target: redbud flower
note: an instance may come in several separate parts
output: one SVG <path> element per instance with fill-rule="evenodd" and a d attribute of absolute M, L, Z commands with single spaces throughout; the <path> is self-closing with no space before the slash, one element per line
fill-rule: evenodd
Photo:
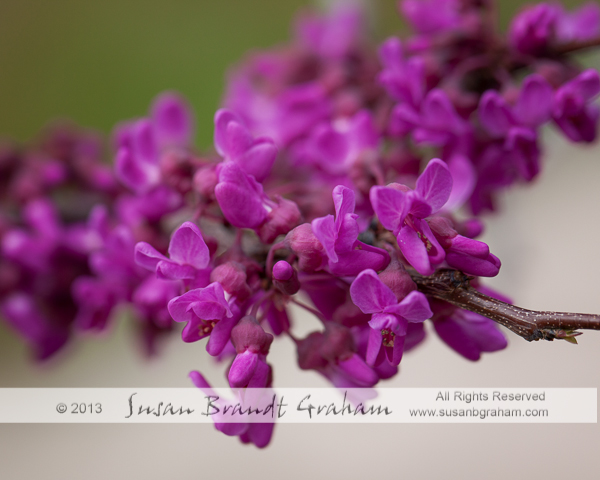
<path fill-rule="evenodd" d="M 215 146 L 218 153 L 228 161 L 232 161 L 238 164 L 247 174 L 252 175 L 257 181 L 262 182 L 269 174 L 277 155 L 277 149 L 271 139 L 266 137 L 261 137 L 254 139 L 239 117 L 231 111 L 221 109 L 215 115 Z"/>
<path fill-rule="evenodd" d="M 220 354 L 229 340 L 231 331 L 239 319 L 239 310 L 234 304 L 230 304 L 226 301 L 223 289 L 219 283 L 215 282 L 204 288 L 193 289 L 179 297 L 172 298 L 168 304 L 168 310 L 173 319 L 177 322 L 187 322 L 182 334 L 182 339 L 186 342 L 194 342 L 211 335 L 207 346 L 207 352 L 211 355 L 215 356 Z"/>
<path fill-rule="evenodd" d="M 394 294 L 379 278 L 373 270 L 365 270 L 355 279 L 350 288 L 350 292 L 353 302 L 365 313 L 374 315 L 369 323 L 371 329 L 366 357 L 368 365 L 378 365 L 386 358 L 391 365 L 398 365 L 401 361 L 408 322 L 421 322 L 433 316 L 427 298 L 422 293 L 415 291 L 411 292 L 399 303 Z"/>
<path fill-rule="evenodd" d="M 207 285 L 210 272 L 206 270 L 210 260 L 210 254 L 199 228 L 191 222 L 184 222 L 174 233 L 169 244 L 169 259 L 145 242 L 139 242 L 135 248 L 135 260 L 137 264 L 151 271 L 156 271 L 157 277 L 161 279 L 194 281 L 194 285 L 203 286 Z"/>
<path fill-rule="evenodd" d="M 434 270 L 433 266 L 442 262 L 445 257 L 445 252 L 433 234 L 425 218 L 437 212 L 448 200 L 452 187 L 452 177 L 446 165 L 440 159 L 432 159 L 417 181 L 415 191 L 410 191 L 405 186 L 372 187 L 370 197 L 373 208 L 383 226 L 393 232 L 397 237 L 399 247 L 408 262 L 420 273 L 424 275 L 430 275 Z"/>
<path fill-rule="evenodd" d="M 228 378 L 231 387 L 236 388 L 242 387 L 257 388 L 265 388 L 269 382 L 270 372 L 270 368 L 265 360 L 271 344 L 273 340 L 273 336 L 265 332 L 254 317 L 245 315 L 233 329 L 231 333 L 231 339 L 237 354 L 229 371 Z"/>
<path fill-rule="evenodd" d="M 598 121 L 600 114 L 600 109 L 590 102 L 600 94 L 600 76 L 597 71 L 589 69 L 584 71 L 575 78 L 558 88 L 555 94 L 553 117 L 556 123 L 570 140 L 577 142 L 591 142 L 595 140 Z"/>
<path fill-rule="evenodd" d="M 329 260 L 328 264 L 330 271 L 336 275 L 355 275 L 366 268 L 372 268 L 376 270 L 382 270 L 389 262 L 389 256 L 385 250 L 369 246 L 357 240 L 359 231 L 357 220 L 358 215 L 354 213 L 355 207 L 355 196 L 353 191 L 339 184 L 333 191 L 333 196 L 336 212 L 335 218 L 331 215 L 313 220 L 311 224 L 314 234 L 323 246 Z"/>

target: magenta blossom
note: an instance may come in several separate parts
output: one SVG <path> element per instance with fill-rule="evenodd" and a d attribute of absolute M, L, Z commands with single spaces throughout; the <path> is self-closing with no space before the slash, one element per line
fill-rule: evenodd
<path fill-rule="evenodd" d="M 314 332 L 297 343 L 298 361 L 300 368 L 306 370 L 316 370 L 331 381 L 333 385 L 339 388 L 365 388 L 374 386 L 379 380 L 377 373 L 367 364 L 361 356 L 356 353 L 357 348 L 350 329 L 341 325 L 332 322 L 326 324 L 325 332 Z"/>
<path fill-rule="evenodd" d="M 401 185 L 395 184 L 385 187 L 373 187 L 370 192 L 370 199 L 374 210 L 383 226 L 394 233 L 397 237 L 399 247 L 408 262 L 422 275 L 431 275 L 434 270 L 434 265 L 440 264 L 445 258 L 445 252 L 433 234 L 428 224 L 424 219 L 440 210 L 449 198 L 452 188 L 452 177 L 445 163 L 438 159 L 432 159 L 417 180 L 415 191 Z"/>
<path fill-rule="evenodd" d="M 437 146 L 445 146 L 457 138 L 468 134 L 470 129 L 469 125 L 457 112 L 454 106 L 444 91 L 440 89 L 433 89 L 426 95 L 421 104 L 416 106 L 406 103 L 400 103 L 395 106 L 391 115 L 389 128 L 392 135 L 401 136 L 411 133 L 415 143 Z"/>
<path fill-rule="evenodd" d="M 389 256 L 385 250 L 373 247 L 358 241 L 359 228 L 357 221 L 358 215 L 354 213 L 355 207 L 355 195 L 353 191 L 343 186 L 339 185 L 333 189 L 333 197 L 337 216 L 329 215 L 313 220 L 311 224 L 314 234 L 325 250 L 328 260 L 329 269 L 336 275 L 344 275 L 351 276 L 357 274 L 366 268 L 372 268 L 378 271 L 384 269 L 390 261 Z"/>
<path fill-rule="evenodd" d="M 555 93 L 553 113 L 553 119 L 569 139 L 575 142 L 593 142 L 596 138 L 597 126 L 600 115 L 600 109 L 591 101 L 600 94 L 600 76 L 596 70 L 589 69 L 584 71 L 575 78 L 561 86 Z"/>
<path fill-rule="evenodd" d="M 424 62 L 422 58 L 415 56 L 405 59 L 401 41 L 397 37 L 392 37 L 385 41 L 379 49 L 379 56 L 384 68 L 379 75 L 379 81 L 394 99 L 409 104 L 412 108 L 417 108 L 421 103 L 425 95 L 425 83 Z"/>
<path fill-rule="evenodd" d="M 368 111 L 362 110 L 349 119 L 341 118 L 331 123 L 322 123 L 314 129 L 306 143 L 304 155 L 307 162 L 332 175 L 346 174 L 352 165 L 364 152 L 375 151 L 379 141 L 379 135 L 376 130 L 372 116 Z"/>
<path fill-rule="evenodd" d="M 224 291 L 219 283 L 215 282 L 204 288 L 193 289 L 179 297 L 172 298 L 168 304 L 168 311 L 175 322 L 187 322 L 182 334 L 182 339 L 186 342 L 194 342 L 211 335 L 207 346 L 207 352 L 211 355 L 216 356 L 220 354 L 229 340 L 231 331 L 240 318 L 239 308 L 233 303 L 227 303 Z"/>
<path fill-rule="evenodd" d="M 456 29 L 460 26 L 463 21 L 460 10 L 462 3 L 458 0 L 402 0 L 399 4 L 402 13 L 408 20 L 412 28 L 420 34 L 427 35 L 439 34 L 448 31 Z"/>
<path fill-rule="evenodd" d="M 220 109 L 215 115 L 215 130 L 214 139 L 216 151 L 228 161 L 232 161 L 238 164 L 247 174 L 252 175 L 259 182 L 263 181 L 269 174 L 277 155 L 277 149 L 272 140 L 266 137 L 253 138 L 250 132 L 239 117 L 234 113 L 228 110 Z"/>
<path fill-rule="evenodd" d="M 254 317 L 245 315 L 233 329 L 231 333 L 231 339 L 237 354 L 229 371 L 228 378 L 231 388 L 238 388 L 244 387 L 253 388 L 265 388 L 269 382 L 271 371 L 270 367 L 266 362 L 266 357 L 273 339 L 273 335 L 266 333 L 258 323 Z"/>
<path fill-rule="evenodd" d="M 375 366 L 381 364 L 385 358 L 391 365 L 398 365 L 402 357 L 407 330 L 408 322 L 422 322 L 433 315 L 427 299 L 424 294 L 413 290 L 399 303 L 393 292 L 384 284 L 373 270 L 365 270 L 355 279 L 350 288 L 350 293 L 353 301 L 364 313 L 373 315 L 369 323 L 371 330 L 366 355 L 367 364 Z"/>
<path fill-rule="evenodd" d="M 542 3 L 526 8 L 512 20 L 509 30 L 509 39 L 512 46 L 522 53 L 533 55 L 546 53 L 553 46 L 575 41 L 585 41 L 595 38 L 600 32 L 600 8 L 596 3 L 590 2 L 572 12 L 566 12 L 559 3 Z"/>
<path fill-rule="evenodd" d="M 511 160 L 517 172 L 528 182 L 539 173 L 539 150 L 537 146 L 537 136 L 536 129 L 545 123 L 550 119 L 553 106 L 553 90 L 549 83 L 539 75 L 535 74 L 527 77 L 524 81 L 515 105 L 511 107 L 499 93 L 493 90 L 487 92 L 482 96 L 479 106 L 479 117 L 486 130 L 494 137 L 504 140 L 503 146 L 506 158 Z"/>
<path fill-rule="evenodd" d="M 207 285 L 210 271 L 207 267 L 210 261 L 210 254 L 207 246 L 198 227 L 193 222 L 185 222 L 174 232 L 169 245 L 169 258 L 167 258 L 146 242 L 139 242 L 135 248 L 135 260 L 137 264 L 151 271 L 156 271 L 158 279 L 173 280 L 183 280 L 190 284 L 203 287 Z"/>
<path fill-rule="evenodd" d="M 126 123 L 120 126 L 115 133 L 115 139 L 118 150 L 116 160 L 116 175 L 122 183 L 135 192 L 139 194 L 145 193 L 160 184 L 161 180 L 160 159 L 163 152 L 174 149 L 184 149 L 188 147 L 194 133 L 194 120 L 190 109 L 183 99 L 174 93 L 167 92 L 156 99 L 151 108 L 151 114 L 149 118 Z"/>
<path fill-rule="evenodd" d="M 215 420 L 215 428 L 226 435 L 231 436 L 238 436 L 242 443 L 252 443 L 259 448 L 263 448 L 267 446 L 271 439 L 275 423 L 237 423 L 219 422 L 223 414 L 220 412 L 211 417 Z M 194 385 L 201 390 L 206 396 L 219 397 L 199 371 L 192 371 L 189 375 Z M 238 402 L 229 401 L 224 404 L 232 407 Z"/>

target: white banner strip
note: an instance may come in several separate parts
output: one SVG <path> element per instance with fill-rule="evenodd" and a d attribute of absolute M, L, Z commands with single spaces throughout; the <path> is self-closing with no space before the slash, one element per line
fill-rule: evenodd
<path fill-rule="evenodd" d="M 0 392 L 0 423 L 247 423 L 521 423 L 597 423 L 597 388 L 442 388 L 383 388 L 375 389 L 295 388 L 239 390 L 219 389 L 207 391 L 191 388 L 181 389 L 107 388 L 53 388 L 49 389 L 27 388 L 2 388 Z"/>

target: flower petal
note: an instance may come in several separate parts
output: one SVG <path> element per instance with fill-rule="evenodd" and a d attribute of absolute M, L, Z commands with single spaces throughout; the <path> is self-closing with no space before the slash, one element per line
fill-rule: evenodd
<path fill-rule="evenodd" d="M 397 238 L 398 244 L 402 253 L 408 262 L 422 275 L 431 275 L 434 271 L 431 265 L 427 250 L 423 242 L 419 237 L 416 231 L 406 225 L 400 231 Z"/>
<path fill-rule="evenodd" d="M 197 225 L 191 222 L 185 222 L 174 232 L 169 245 L 169 253 L 170 259 L 178 263 L 192 266 L 198 269 L 206 268 L 210 259 L 210 254 L 207 246 Z"/>
<path fill-rule="evenodd" d="M 157 140 L 161 146 L 172 146 L 185 147 L 190 144 L 194 133 L 194 120 L 193 115 L 189 106 L 182 97 L 173 92 L 165 92 L 157 97 L 154 102 L 151 109 L 151 115 L 155 128 Z"/>
<path fill-rule="evenodd" d="M 355 193 L 350 189 L 341 185 L 337 185 L 334 189 L 332 194 L 335 207 L 336 217 L 336 226 L 339 226 L 347 214 L 353 214 L 355 209 Z"/>
<path fill-rule="evenodd" d="M 343 360 L 338 362 L 338 366 L 345 374 L 349 376 L 358 384 L 362 387 L 372 387 L 378 382 L 379 378 L 377 374 L 355 353 L 349 359 Z"/>
<path fill-rule="evenodd" d="M 314 219 L 311 223 L 312 231 L 325 250 L 329 259 L 334 262 L 338 262 L 338 257 L 335 248 L 335 243 L 337 239 L 337 231 L 334 218 L 331 214 L 326 216 Z"/>
<path fill-rule="evenodd" d="M 368 365 L 376 367 L 383 361 L 383 356 L 381 355 L 381 351 L 383 342 L 383 338 L 380 330 L 378 330 L 371 328 L 369 332 L 369 337 L 366 355 L 366 361 Z"/>
<path fill-rule="evenodd" d="M 235 312 L 233 316 L 224 318 L 217 322 L 212 331 L 206 346 L 206 351 L 212 356 L 217 356 L 222 353 L 230 338 L 232 330 L 238 322 L 240 318 L 239 312 Z"/>
<path fill-rule="evenodd" d="M 437 212 L 448 200 L 452 189 L 453 181 L 452 176 L 448 167 L 441 159 L 432 159 L 423 172 L 417 179 L 415 191 L 430 205 L 433 213 Z"/>
<path fill-rule="evenodd" d="M 395 295 L 379 278 L 374 270 L 369 269 L 360 273 L 350 286 L 350 293 L 353 303 L 360 308 L 363 313 L 371 314 L 381 312 L 388 306 L 397 304 Z"/>
<path fill-rule="evenodd" d="M 245 387 L 253 376 L 258 364 L 258 354 L 246 350 L 245 352 L 237 355 L 229 371 L 228 376 L 229 383 L 232 388 L 238 388 Z"/>
<path fill-rule="evenodd" d="M 524 124 L 532 128 L 538 127 L 549 120 L 552 113 L 554 92 L 551 86 L 545 78 L 538 74 L 534 74 L 527 77 L 524 81 L 516 104 L 514 110 L 516 117 Z"/>
<path fill-rule="evenodd" d="M 259 139 L 243 153 L 239 157 L 236 161 L 243 169 L 247 173 L 254 176 L 257 181 L 262 182 L 269 175 L 277 156 L 278 150 L 272 140 L 266 139 Z"/>
<path fill-rule="evenodd" d="M 158 263 L 161 261 L 168 261 L 168 259 L 149 244 L 145 242 L 138 242 L 135 247 L 134 254 L 134 259 L 135 263 L 150 271 L 155 271 Z"/>
<path fill-rule="evenodd" d="M 354 276 L 366 269 L 371 269 L 376 271 L 380 271 L 386 268 L 390 261 L 390 256 L 385 250 L 358 242 L 356 243 L 357 248 L 349 252 L 343 253 L 338 253 L 338 262 L 329 262 L 329 267 L 332 273 L 337 276 Z"/>
<path fill-rule="evenodd" d="M 504 98 L 500 96 L 496 90 L 491 90 L 484 93 L 480 101 L 478 111 L 480 121 L 490 134 L 499 137 L 506 135 L 508 131 L 515 123 L 513 116 Z"/>
<path fill-rule="evenodd" d="M 422 322 L 432 317 L 433 314 L 426 296 L 422 293 L 417 291 L 412 291 L 399 303 L 396 305 L 388 306 L 385 310 L 386 313 L 393 313 L 411 322 Z"/>
<path fill-rule="evenodd" d="M 373 208 L 381 224 L 387 229 L 396 233 L 404 221 L 406 214 L 408 204 L 405 193 L 393 188 L 387 187 L 375 186 L 370 189 L 370 200 Z"/>
<path fill-rule="evenodd" d="M 215 196 L 226 219 L 234 226 L 241 228 L 257 228 L 267 219 L 267 212 L 263 205 L 263 197 L 262 186 L 255 181 L 253 177 L 248 176 L 238 165 L 232 162 L 227 162 L 219 165 L 218 174 L 219 182 L 215 188 Z"/>

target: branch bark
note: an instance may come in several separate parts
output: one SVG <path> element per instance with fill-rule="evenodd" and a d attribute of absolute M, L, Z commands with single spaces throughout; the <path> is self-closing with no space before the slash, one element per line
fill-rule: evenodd
<path fill-rule="evenodd" d="M 575 337 L 582 334 L 577 329 L 600 330 L 600 315 L 558 312 L 538 311 L 527 310 L 501 301 L 483 294 L 469 284 L 472 277 L 456 270 L 444 269 L 436 272 L 430 276 L 422 276 L 415 272 L 411 272 L 411 276 L 422 293 L 464 309 L 474 312 L 497 322 L 528 341 L 563 339 L 576 344 Z"/>

